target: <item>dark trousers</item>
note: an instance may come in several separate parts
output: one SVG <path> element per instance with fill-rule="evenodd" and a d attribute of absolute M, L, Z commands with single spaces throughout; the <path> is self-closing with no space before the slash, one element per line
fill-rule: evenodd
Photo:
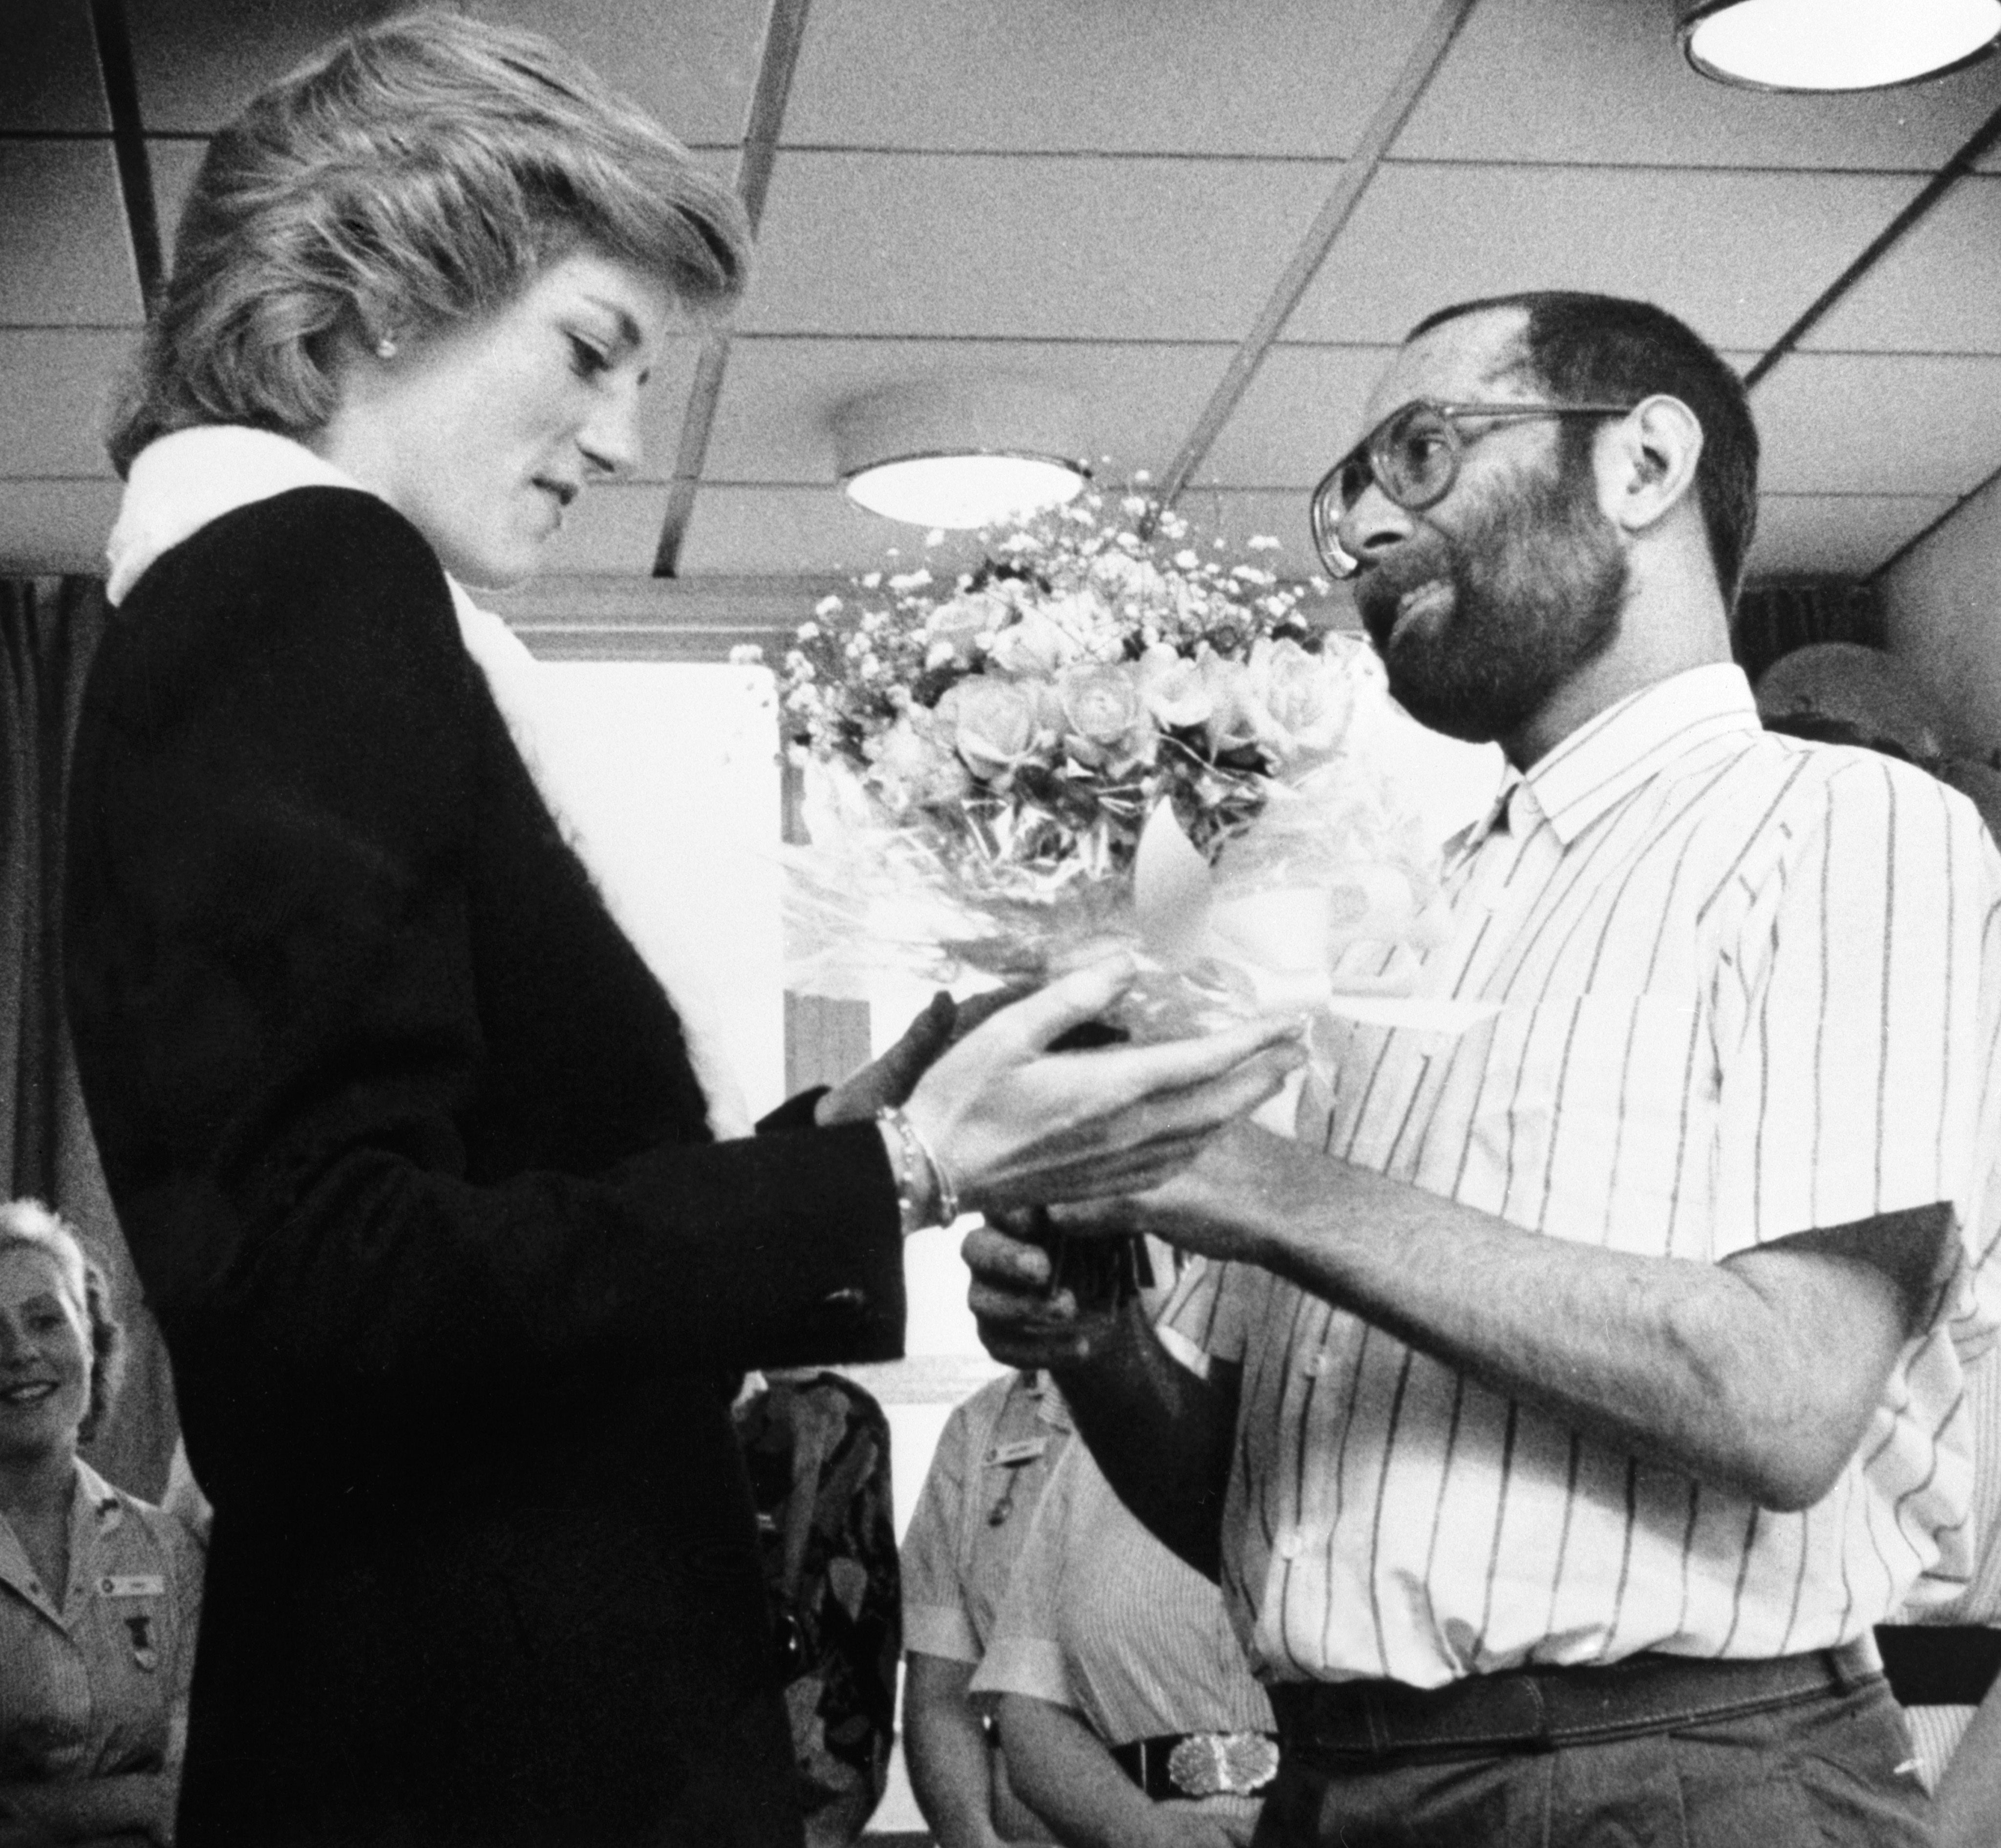
<path fill-rule="evenodd" d="M 1692 1717 L 1637 1736 L 1460 1756 L 1327 1757 L 1287 1736 L 1277 1779 L 1269 1789 L 1252 1848 L 1923 1848 L 1932 1841 L 1928 1800 L 1916 1776 L 1902 1714 L 1879 1677 L 1748 1714 Z"/>

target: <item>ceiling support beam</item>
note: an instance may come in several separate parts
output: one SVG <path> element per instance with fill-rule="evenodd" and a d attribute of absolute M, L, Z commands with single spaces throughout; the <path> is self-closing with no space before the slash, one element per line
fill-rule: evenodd
<path fill-rule="evenodd" d="M 144 314 L 151 317 L 165 280 L 162 242 L 145 141 L 129 28 L 124 0 L 90 0 L 89 11 L 101 75 L 113 126 L 113 147 Z"/>
<path fill-rule="evenodd" d="M 1748 390 L 1766 376 L 1866 274 L 1929 213 L 1958 181 L 1972 171 L 1977 161 L 2001 137 L 2001 108 L 1997 108 L 1960 149 L 1945 162 L 1928 183 L 1780 336 L 1743 376 Z"/>
<path fill-rule="evenodd" d="M 1157 490 L 1158 506 L 1171 507 L 1199 468 L 1248 390 L 1264 359 L 1380 168 L 1394 141 L 1422 97 L 1473 9 L 1476 0 L 1441 0 L 1425 31 L 1371 119 L 1354 153 L 1343 165 L 1335 186 L 1299 245 Z"/>
<path fill-rule="evenodd" d="M 806 28 L 810 0 L 771 0 L 735 182 L 754 235 L 760 224 L 790 91 Z M 726 331 L 717 331 L 705 341 L 684 411 L 668 503 L 652 568 L 655 578 L 674 578 L 698 489 L 727 364 L 731 337 Z"/>

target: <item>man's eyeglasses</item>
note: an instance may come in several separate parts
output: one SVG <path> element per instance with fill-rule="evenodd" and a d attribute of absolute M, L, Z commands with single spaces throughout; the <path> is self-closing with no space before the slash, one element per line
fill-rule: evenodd
<path fill-rule="evenodd" d="M 1313 491 L 1310 517 L 1316 549 L 1329 573 L 1339 579 L 1354 576 L 1360 564 L 1339 541 L 1338 525 L 1373 482 L 1397 506 L 1409 512 L 1422 512 L 1445 499 L 1456 480 L 1463 451 L 1488 430 L 1467 431 L 1460 419 L 1487 419 L 1490 428 L 1504 421 L 1548 417 L 1623 416 L 1634 407 L 1626 404 L 1524 402 L 1442 402 L 1422 398 L 1408 402 L 1388 415 L 1330 470 Z"/>

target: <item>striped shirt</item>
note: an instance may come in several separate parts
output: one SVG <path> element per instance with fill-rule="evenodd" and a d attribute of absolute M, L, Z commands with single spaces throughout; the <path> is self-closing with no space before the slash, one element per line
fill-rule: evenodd
<path fill-rule="evenodd" d="M 953 1410 L 941 1436 L 900 1554 L 903 1640 L 906 1651 L 970 1664 L 980 1662 L 1044 1486 L 1071 1435 L 1067 1408 L 1046 1373 L 1014 1373 L 990 1381 Z"/>
<path fill-rule="evenodd" d="M 190 1682 L 202 1592 L 202 1550 L 178 1519 L 113 1487 L 80 1460 L 76 1463 L 68 1536 L 69 1582 L 62 1587 L 41 1584 L 19 1539 L 0 1516 L 0 1818 L 11 1818 L 10 1793 L 36 1798 L 28 1817 L 54 1826 L 54 1839 L 75 1839 L 60 1829 L 64 1791 L 116 1773 L 159 1773 L 158 1787 L 148 1797 L 129 1780 L 120 1789 L 165 1840 L 170 1832 L 179 1738 Z M 78 1791 L 78 1816 L 89 1815 L 90 1793 Z M 77 1825 L 84 1834 L 110 1832 L 100 1815 L 99 1828 Z"/>
<path fill-rule="evenodd" d="M 973 1685 L 975 1693 L 1028 1694 L 1077 1712 L 1098 1736 L 1114 1745 L 1165 1734 L 1274 1729 L 1269 1705 L 1227 1624 L 1216 1586 L 1175 1556 L 1125 1509 L 1084 1445 L 1070 1445 L 1048 1481 Z"/>
<path fill-rule="evenodd" d="M 1358 1025 L 1336 1030 L 1331 1092 L 1300 1121 L 1332 1154 L 1550 1236 L 1629 1253 L 1709 1264 L 1797 1231 L 1946 1201 L 1956 1209 L 1962 1258 L 1935 1324 L 1906 1345 L 1856 1456 L 1820 1504 L 1786 1514 L 1596 1441 L 1264 1272 L 1234 1264 L 1195 1273 L 1166 1318 L 1196 1346 L 1243 1368 L 1237 1446 L 1224 1518 L 1224 1588 L 1240 1636 L 1267 1679 L 1387 1676 L 1422 1686 L 1530 1662 L 1591 1664 L 1649 1648 L 1699 1656 L 1763 1658 L 1849 1641 L 1889 1614 L 1921 1572 L 1964 1576 L 1971 1446 L 1962 1402 L 1962 1358 L 1995 1321 L 1990 1252 L 2001 1194 L 1987 1184 L 2001 1114 L 2001 860 L 1967 802 L 1907 764 L 1763 733 L 1740 671 L 1718 664 L 1658 682 L 1582 726 L 1506 790 L 1495 813 L 1459 837 L 1447 858 L 1452 930 L 1425 966 L 1429 992 L 1491 1002 L 1497 1013 L 1457 1040 Z"/>

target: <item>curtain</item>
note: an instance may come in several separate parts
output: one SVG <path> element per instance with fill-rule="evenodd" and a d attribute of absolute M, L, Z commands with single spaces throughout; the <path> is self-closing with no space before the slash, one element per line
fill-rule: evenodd
<path fill-rule="evenodd" d="M 1741 594 L 1733 619 L 1733 653 L 1753 683 L 1780 656 L 1810 644 L 1832 642 L 1853 642 L 1881 649 L 1884 641 L 1880 604 L 1872 585 L 1849 581 L 1816 581 L 1765 585 L 1748 589 Z"/>
<path fill-rule="evenodd" d="M 113 1307 L 127 1337 L 124 1386 L 113 1413 L 85 1450 L 89 1462 L 110 1481 L 148 1500 L 162 1493 L 178 1427 L 165 1350 L 142 1296 L 112 1209 L 84 1109 L 64 1018 L 61 966 L 64 816 L 67 758 L 87 669 L 108 614 L 101 583 L 92 579 L 0 579 L 0 1198 L 37 1197 L 64 1215 L 93 1246 L 110 1276 Z"/>

